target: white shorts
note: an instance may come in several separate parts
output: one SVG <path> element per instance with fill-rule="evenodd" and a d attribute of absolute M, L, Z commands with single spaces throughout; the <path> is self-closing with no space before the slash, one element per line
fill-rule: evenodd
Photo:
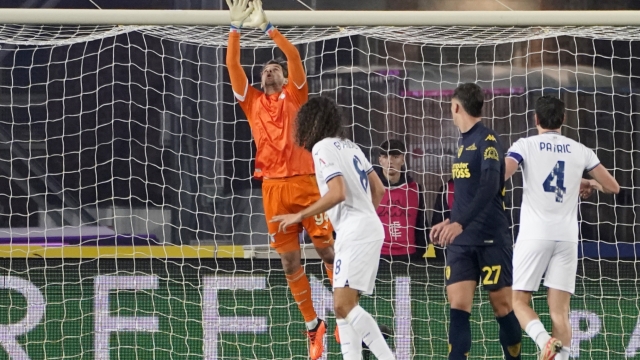
<path fill-rule="evenodd" d="M 363 243 L 349 243 L 349 241 L 336 241 L 334 245 L 335 256 L 334 257 L 334 273 L 333 288 L 338 288 L 349 287 L 359 291 L 363 294 L 370 295 L 373 293 L 376 278 L 379 265 L 381 249 L 385 239 L 381 240 Z"/>
<path fill-rule="evenodd" d="M 578 244 L 574 242 L 542 240 L 524 240 L 516 242 L 513 258 L 513 290 L 530 291 L 538 291 L 541 280 L 544 274 L 544 286 L 573 294 L 575 290 L 575 285 L 578 261 Z"/>

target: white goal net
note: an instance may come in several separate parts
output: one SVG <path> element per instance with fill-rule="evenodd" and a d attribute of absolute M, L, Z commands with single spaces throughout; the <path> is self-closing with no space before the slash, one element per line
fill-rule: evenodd
<path fill-rule="evenodd" d="M 233 97 L 225 62 L 228 27 L 106 26 L 33 26 L 3 25 L 0 34 L 0 358 L 20 359 L 139 358 L 178 359 L 307 359 L 303 320 L 291 296 L 279 260 L 269 251 L 259 183 L 252 179 L 254 147 L 246 118 Z M 521 137 L 536 133 L 532 115 L 535 99 L 543 93 L 556 95 L 567 103 L 567 120 L 562 132 L 593 149 L 622 186 L 620 196 L 596 195 L 580 204 L 581 237 L 579 275 L 571 314 L 573 359 L 618 359 L 639 357 L 640 335 L 636 232 L 639 228 L 635 202 L 639 145 L 640 27 L 433 27 L 282 27 L 283 34 L 298 47 L 306 67 L 311 95 L 331 95 L 342 107 L 348 134 L 377 163 L 380 143 L 391 138 L 405 142 L 407 172 L 424 187 L 428 223 L 442 216 L 443 186 L 447 183 L 459 136 L 448 110 L 452 92 L 459 83 L 476 82 L 486 90 L 484 122 L 498 133 L 505 149 Z M 394 332 L 388 341 L 399 359 L 447 359 L 447 307 L 444 291 L 444 266 L 440 251 L 432 249 L 421 260 L 382 262 L 374 296 L 362 298 L 363 307 Z M 502 359 L 497 327 L 485 293 L 479 292 L 473 311 L 471 359 Z M 330 289 L 319 260 L 306 251 L 305 271 L 310 278 L 316 311 L 329 322 L 326 358 L 340 358 L 339 346 L 331 335 L 335 325 Z M 257 85 L 262 64 L 283 54 L 259 31 L 242 31 L 242 63 L 252 84 Z M 518 174 L 507 189 L 514 236 L 518 230 L 521 180 Z M 533 303 L 548 324 L 544 295 L 538 294 Z M 533 359 L 534 344 L 525 338 L 522 352 Z"/>

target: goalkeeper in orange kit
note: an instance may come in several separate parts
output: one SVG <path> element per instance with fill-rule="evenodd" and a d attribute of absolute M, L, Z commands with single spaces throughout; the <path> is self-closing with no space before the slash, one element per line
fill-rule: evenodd
<path fill-rule="evenodd" d="M 324 349 L 323 338 L 326 332 L 326 322 L 317 317 L 312 301 L 310 284 L 301 264 L 299 233 L 304 228 L 310 236 L 317 251 L 324 263 L 329 279 L 333 283 L 333 263 L 334 257 L 332 227 L 324 213 L 305 220 L 292 232 L 278 231 L 278 223 L 271 222 L 272 217 L 282 214 L 296 213 L 317 201 L 320 195 L 315 179 L 313 161 L 310 152 L 295 144 L 293 135 L 296 113 L 308 99 L 308 84 L 299 51 L 278 30 L 271 25 L 263 13 L 261 0 L 226 0 L 230 9 L 231 27 L 226 61 L 234 94 L 248 119 L 257 148 L 254 177 L 262 180 L 263 200 L 271 246 L 279 253 L 287 280 L 294 298 L 305 320 L 308 332 L 310 357 L 314 360 L 321 357 Z M 284 53 L 287 59 L 287 63 L 271 60 L 263 67 L 261 75 L 262 92 L 250 85 L 240 63 L 240 30 L 243 26 L 261 28 L 271 38 Z"/>

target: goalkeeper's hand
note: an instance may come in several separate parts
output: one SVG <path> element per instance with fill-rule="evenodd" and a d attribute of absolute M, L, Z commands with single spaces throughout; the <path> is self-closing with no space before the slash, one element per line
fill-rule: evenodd
<path fill-rule="evenodd" d="M 240 29 L 244 23 L 254 10 L 254 7 L 252 3 L 249 3 L 249 0 L 226 0 L 229 9 L 231 24 L 234 28 Z"/>
<path fill-rule="evenodd" d="M 253 0 L 253 11 L 249 17 L 245 25 L 249 27 L 259 28 L 263 31 L 267 30 L 270 24 L 263 10 L 262 5 L 262 0 Z"/>

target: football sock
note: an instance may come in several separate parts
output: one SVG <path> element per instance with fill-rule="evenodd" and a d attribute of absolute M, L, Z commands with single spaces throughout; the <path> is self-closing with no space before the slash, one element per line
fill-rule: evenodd
<path fill-rule="evenodd" d="M 558 360 L 569 360 L 570 352 L 570 348 L 566 346 L 563 346 L 560 352 L 556 355 L 555 359 Z"/>
<path fill-rule="evenodd" d="M 516 316 L 512 310 L 510 313 L 503 317 L 496 318 L 500 328 L 499 335 L 500 340 L 506 360 L 519 360 L 521 357 L 521 351 L 522 331 Z"/>
<path fill-rule="evenodd" d="M 529 336 L 537 345 L 540 350 L 542 350 L 546 347 L 547 343 L 551 337 L 542 324 L 538 318 L 528 323 L 525 328 L 525 331 Z"/>
<path fill-rule="evenodd" d="M 307 325 L 308 330 L 314 329 L 317 324 L 317 315 L 313 306 L 311 294 L 311 288 L 307 277 L 302 266 L 299 270 L 292 274 L 286 276 L 287 281 L 292 294 L 300 310 Z"/>
<path fill-rule="evenodd" d="M 394 360 L 395 358 L 384 338 L 376 322 L 371 315 L 358 305 L 347 315 L 346 320 L 351 326 L 377 359 L 382 360 Z M 341 341 L 345 341 L 342 338 L 342 331 L 341 334 Z"/>
<path fill-rule="evenodd" d="M 449 360 L 466 360 L 470 351 L 472 342 L 471 334 L 470 317 L 471 314 L 465 311 L 456 309 L 450 309 L 449 349 Z"/>
<path fill-rule="evenodd" d="M 336 319 L 340 334 L 340 345 L 343 359 L 348 360 L 361 360 L 362 344 L 362 339 L 358 335 L 353 328 L 346 319 Z"/>

